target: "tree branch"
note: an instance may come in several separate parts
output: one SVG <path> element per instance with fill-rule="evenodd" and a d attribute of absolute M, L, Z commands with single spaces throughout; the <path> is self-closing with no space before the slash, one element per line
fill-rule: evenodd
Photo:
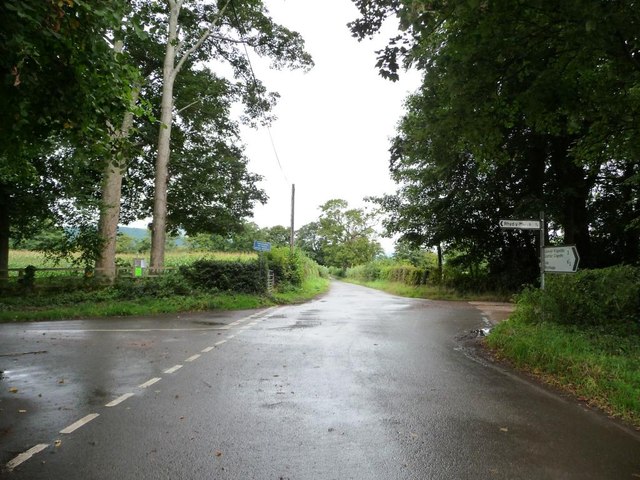
<path fill-rule="evenodd" d="M 227 8 L 230 4 L 232 0 L 228 0 L 225 4 L 216 15 L 214 19 L 210 23 L 208 27 L 195 44 L 190 47 L 182 56 L 173 70 L 172 75 L 174 79 L 183 66 L 189 56 L 193 53 L 198 50 L 211 34 L 215 25 L 221 18 Z M 179 0 L 180 5 L 183 0 Z"/>

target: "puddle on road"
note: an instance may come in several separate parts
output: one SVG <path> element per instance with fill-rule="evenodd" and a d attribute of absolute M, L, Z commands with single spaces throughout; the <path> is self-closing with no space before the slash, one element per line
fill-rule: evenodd
<path fill-rule="evenodd" d="M 295 322 L 297 323 L 293 325 L 288 327 L 288 328 L 292 329 L 297 328 L 311 328 L 321 326 L 322 322 L 318 320 L 306 319 L 308 320 L 299 320 Z"/>
<path fill-rule="evenodd" d="M 191 324 L 210 326 L 216 326 L 227 325 L 226 323 L 220 322 L 209 321 L 201 320 L 195 320 L 190 322 L 193 323 Z"/>
<path fill-rule="evenodd" d="M 491 331 L 492 327 L 487 327 L 485 328 L 481 328 L 472 330 L 464 334 L 456 336 L 456 340 L 460 341 L 463 340 L 470 340 L 485 337 L 489 335 Z"/>

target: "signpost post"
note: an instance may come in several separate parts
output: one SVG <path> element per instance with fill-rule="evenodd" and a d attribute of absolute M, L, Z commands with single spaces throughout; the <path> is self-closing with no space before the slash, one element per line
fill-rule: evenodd
<path fill-rule="evenodd" d="M 265 280 L 267 284 L 267 292 L 271 290 L 270 276 L 270 272 L 267 265 L 263 253 L 271 250 L 271 243 L 269 242 L 254 240 L 253 245 L 253 249 L 258 252 L 261 268 L 264 268 L 266 272 L 266 276 Z"/>

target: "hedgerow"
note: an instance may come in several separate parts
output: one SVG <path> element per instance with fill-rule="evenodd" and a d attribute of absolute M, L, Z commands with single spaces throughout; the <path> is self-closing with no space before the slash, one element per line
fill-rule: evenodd
<path fill-rule="evenodd" d="M 516 313 L 522 320 L 531 323 L 546 321 L 561 324 L 594 327 L 603 327 L 607 329 L 631 328 L 640 330 L 640 268 L 629 266 L 616 266 L 603 269 L 580 271 L 574 274 L 564 275 L 547 275 L 545 290 L 526 288 L 518 297 L 518 307 Z"/>

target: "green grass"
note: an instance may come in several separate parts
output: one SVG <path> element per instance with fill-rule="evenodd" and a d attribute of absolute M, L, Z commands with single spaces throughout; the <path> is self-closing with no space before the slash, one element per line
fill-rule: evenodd
<path fill-rule="evenodd" d="M 316 277 L 305 280 L 301 288 L 293 289 L 283 292 L 277 292 L 272 296 L 277 304 L 293 304 L 307 301 L 329 290 L 329 280 L 325 278 Z"/>
<path fill-rule="evenodd" d="M 53 320 L 123 316 L 144 316 L 157 314 L 195 311 L 252 309 L 281 304 L 299 303 L 310 299 L 326 291 L 329 285 L 329 280 L 320 278 L 309 278 L 300 288 L 276 293 L 270 296 L 218 292 L 214 293 L 196 293 L 185 295 L 168 295 L 160 297 L 146 296 L 130 299 L 121 298 L 122 292 L 112 288 L 106 288 L 87 291 L 80 290 L 64 293 L 36 294 L 2 299 L 0 313 L 0 323 L 23 321 Z"/>
<path fill-rule="evenodd" d="M 340 280 L 384 291 L 395 295 L 412 298 L 423 298 L 433 300 L 462 301 L 492 301 L 509 302 L 510 296 L 505 294 L 491 293 L 464 293 L 443 287 L 427 285 L 412 286 L 399 282 L 391 282 L 383 280 L 367 281 L 367 282 L 356 280 L 352 278 L 344 278 Z"/>
<path fill-rule="evenodd" d="M 581 399 L 611 415 L 618 417 L 640 427 L 640 335 L 616 335 L 603 333 L 602 329 L 588 329 L 550 323 L 528 323 L 516 316 L 496 326 L 486 340 L 487 346 L 495 352 L 499 358 L 507 359 L 519 368 L 532 373 L 549 383 L 572 393 Z"/>
<path fill-rule="evenodd" d="M 79 303 L 46 307 L 20 307 L 10 310 L 0 311 L 0 322 L 5 322 L 90 318 L 120 316 L 143 316 L 166 313 L 173 313 L 191 311 L 251 309 L 272 305 L 272 301 L 267 298 L 251 295 L 218 293 L 214 295 L 201 294 L 188 296 L 176 296 L 161 298 L 143 298 L 132 300 L 99 301 L 95 302 L 89 300 Z"/>

